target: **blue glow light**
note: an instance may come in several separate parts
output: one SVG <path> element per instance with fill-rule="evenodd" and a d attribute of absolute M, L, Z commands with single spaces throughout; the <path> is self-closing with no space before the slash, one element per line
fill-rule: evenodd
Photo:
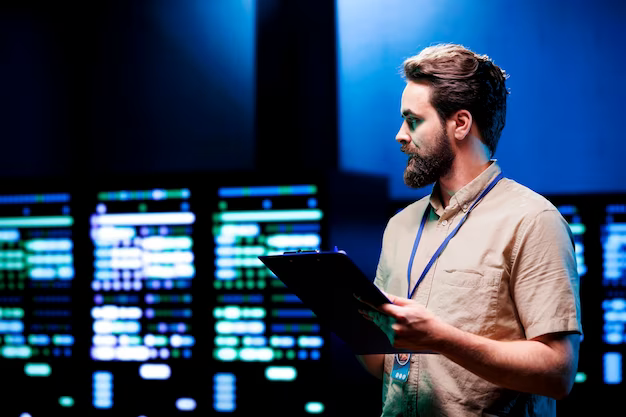
<path fill-rule="evenodd" d="M 247 221 L 260 222 L 287 221 L 315 221 L 320 220 L 323 216 L 321 210 L 315 209 L 304 209 L 302 210 L 284 210 L 262 211 L 238 211 L 224 212 L 217 214 L 220 221 L 225 222 L 249 222 Z"/>
<path fill-rule="evenodd" d="M 622 381 L 622 357 L 621 353 L 612 352 L 608 353 L 605 353 L 603 357 L 604 379 L 605 384 L 620 384 Z"/>
<path fill-rule="evenodd" d="M 266 368 L 265 375 L 268 380 L 291 381 L 295 379 L 297 375 L 297 372 L 295 368 L 290 366 L 271 366 Z"/>
<path fill-rule="evenodd" d="M 316 414 L 322 413 L 324 410 L 324 406 L 322 403 L 318 402 L 309 402 L 305 404 L 305 410 L 307 413 Z"/>
<path fill-rule="evenodd" d="M 178 410 L 185 411 L 191 411 L 195 410 L 196 406 L 196 402 L 194 399 L 190 398 L 178 398 L 176 402 L 176 406 Z"/>
<path fill-rule="evenodd" d="M 214 392 L 213 397 L 214 402 L 212 407 L 219 412 L 233 412 L 236 407 L 236 389 L 235 385 L 236 379 L 234 374 L 228 373 L 216 373 L 213 378 L 214 383 L 213 388 Z"/>
<path fill-rule="evenodd" d="M 171 369 L 169 365 L 165 364 L 142 364 L 139 369 L 140 376 L 144 379 L 159 380 L 165 380 L 170 378 L 171 374 Z"/>
<path fill-rule="evenodd" d="M 314 313 L 310 310 L 306 309 L 276 309 L 272 310 L 273 317 L 288 318 L 306 318 L 315 317 Z"/>
<path fill-rule="evenodd" d="M 318 188 L 314 185 L 292 185 L 288 186 L 262 186 L 240 187 L 226 187 L 218 189 L 218 195 L 223 198 L 236 197 L 265 196 L 294 195 L 305 195 L 316 194 Z"/>
<path fill-rule="evenodd" d="M 188 212 L 173 212 L 169 213 L 163 212 L 157 213 L 137 213 L 115 214 L 91 215 L 91 226 L 103 226 L 122 225 L 126 226 L 157 225 L 182 225 L 193 224 L 195 221 L 195 214 Z"/>
<path fill-rule="evenodd" d="M 7 242 L 15 242 L 19 241 L 20 237 L 20 234 L 18 229 L 14 229 L 12 230 L 0 230 L 0 241 Z"/>

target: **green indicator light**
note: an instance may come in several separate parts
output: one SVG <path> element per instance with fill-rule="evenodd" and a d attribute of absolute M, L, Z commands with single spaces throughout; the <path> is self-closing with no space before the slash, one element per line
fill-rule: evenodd
<path fill-rule="evenodd" d="M 217 289 L 221 289 L 222 287 L 222 282 L 220 281 L 214 281 L 214 288 Z"/>
<path fill-rule="evenodd" d="M 51 373 L 51 368 L 49 364 L 43 363 L 27 363 L 24 368 L 25 374 L 29 376 L 36 377 L 48 377 Z"/>
<path fill-rule="evenodd" d="M 221 232 L 221 227 L 219 226 L 213 226 L 212 230 L 212 234 L 215 236 L 219 236 Z"/>
<path fill-rule="evenodd" d="M 213 222 L 216 223 L 220 222 L 221 220 L 221 214 L 219 213 L 214 213 L 213 216 Z"/>
<path fill-rule="evenodd" d="M 274 349 L 274 358 L 277 360 L 279 360 L 283 358 L 283 351 L 280 349 Z"/>
<path fill-rule="evenodd" d="M 72 407 L 74 404 L 74 399 L 71 397 L 67 396 L 63 396 L 59 398 L 59 404 L 64 407 Z"/>
<path fill-rule="evenodd" d="M 575 383 L 584 383 L 586 380 L 587 379 L 587 375 L 586 374 L 582 372 L 578 372 L 575 377 Z"/>
<path fill-rule="evenodd" d="M 224 284 L 224 288 L 227 289 L 232 289 L 233 285 L 233 282 L 229 280 L 230 281 L 225 281 Z"/>
<path fill-rule="evenodd" d="M 578 223 L 574 223 L 569 225 L 573 235 L 580 235 L 585 233 L 586 229 L 585 225 L 583 224 Z"/>
<path fill-rule="evenodd" d="M 264 210 L 260 211 L 232 211 L 220 213 L 217 213 L 213 216 L 215 221 L 229 222 L 246 221 L 256 221 L 261 222 L 270 221 L 299 221 L 320 220 L 323 216 L 321 210 L 317 209 L 306 209 L 302 210 L 278 210 L 268 211 Z"/>
<path fill-rule="evenodd" d="M 228 347 L 224 348 L 221 348 L 214 350 L 214 357 L 219 360 L 224 361 L 232 361 L 237 359 L 238 353 L 237 349 L 236 349 Z"/>
<path fill-rule="evenodd" d="M 282 288 L 285 287 L 284 283 L 281 281 L 277 279 L 271 281 L 271 286 L 274 287 Z"/>
<path fill-rule="evenodd" d="M 291 192 L 291 187 L 287 186 L 280 186 L 278 187 L 279 191 L 279 194 L 282 195 L 290 194 Z"/>
<path fill-rule="evenodd" d="M 264 289 L 266 287 L 266 283 L 263 281 L 258 281 L 257 283 L 257 287 L 260 289 Z"/>
<path fill-rule="evenodd" d="M 226 201 L 221 201 L 218 203 L 218 207 L 220 211 L 223 211 L 227 209 L 228 205 Z"/>
<path fill-rule="evenodd" d="M 255 285 L 255 282 L 253 281 L 248 281 L 246 284 L 246 288 L 249 289 L 254 289 Z"/>
<path fill-rule="evenodd" d="M 250 269 L 249 269 L 247 270 L 246 270 L 245 274 L 246 278 L 250 279 L 253 278 L 254 278 L 254 270 Z"/>
<path fill-rule="evenodd" d="M 178 349 L 174 349 L 171 351 L 172 357 L 177 358 L 181 357 L 180 356 L 180 350 Z"/>
<path fill-rule="evenodd" d="M 310 402 L 305 404 L 305 411 L 308 413 L 315 414 L 319 414 L 323 412 L 324 410 L 324 406 L 322 403 L 318 402 Z"/>
<path fill-rule="evenodd" d="M 10 217 L 0 218 L 0 227 L 21 227 L 25 228 L 44 227 L 68 227 L 73 225 L 73 218 L 70 216 L 39 216 L 37 217 Z"/>
<path fill-rule="evenodd" d="M 288 359 L 294 359 L 296 355 L 294 351 L 292 350 L 288 350 L 286 353 L 287 360 Z"/>
<path fill-rule="evenodd" d="M 147 204 L 143 203 L 141 203 L 138 208 L 139 212 L 147 212 Z"/>
<path fill-rule="evenodd" d="M 239 280 L 238 279 L 235 283 L 235 287 L 238 289 L 243 289 L 244 284 L 243 281 Z"/>

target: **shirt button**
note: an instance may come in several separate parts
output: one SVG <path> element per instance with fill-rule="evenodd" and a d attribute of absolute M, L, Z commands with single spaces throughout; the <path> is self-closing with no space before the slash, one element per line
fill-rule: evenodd
<path fill-rule="evenodd" d="M 448 222 L 447 220 L 443 220 L 442 223 L 443 226 L 446 226 Z"/>
<path fill-rule="evenodd" d="M 468 205 L 466 204 L 464 205 L 463 206 L 463 210 L 467 210 L 468 209 Z"/>

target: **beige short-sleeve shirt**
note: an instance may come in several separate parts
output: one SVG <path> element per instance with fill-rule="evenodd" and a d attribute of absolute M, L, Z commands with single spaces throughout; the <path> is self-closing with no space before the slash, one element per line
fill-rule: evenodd
<path fill-rule="evenodd" d="M 531 339 L 544 334 L 556 332 L 582 332 L 580 321 L 579 283 L 573 241 L 569 227 L 556 208 L 542 196 L 505 177 L 475 206 L 458 232 L 435 262 L 415 292 L 413 299 L 450 324 L 465 331 L 497 340 Z M 383 386 L 383 416 L 555 416 L 555 401 L 547 397 L 504 389 L 482 379 L 441 355 L 433 354 L 413 354 L 408 380 L 403 384 L 389 377 L 393 364 L 393 355 L 385 356 Z M 411 273 L 411 289 L 436 250 L 450 232 L 456 227 L 478 196 L 501 171 L 495 160 L 485 171 L 453 196 L 448 207 L 443 208 L 436 192 L 408 206 L 390 220 L 385 231 L 375 284 L 384 291 L 407 298 L 407 272 L 412 249 L 422 217 L 428 204 L 432 205 L 414 260 Z"/>

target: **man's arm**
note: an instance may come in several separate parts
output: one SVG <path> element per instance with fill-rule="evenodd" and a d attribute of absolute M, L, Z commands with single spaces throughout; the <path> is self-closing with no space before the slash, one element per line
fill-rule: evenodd
<path fill-rule="evenodd" d="M 554 333 L 540 336 L 532 340 L 508 341 L 497 341 L 463 331 L 442 321 L 422 306 L 409 299 L 387 295 L 394 304 L 385 304 L 378 309 L 380 312 L 369 312 L 369 316 L 388 336 L 393 346 L 417 351 L 428 350 L 440 353 L 461 366 L 492 383 L 509 389 L 549 396 L 558 399 L 565 397 L 570 391 L 574 381 L 578 360 L 579 335 L 572 333 Z"/>
<path fill-rule="evenodd" d="M 356 355 L 357 359 L 361 364 L 370 374 L 379 379 L 382 379 L 383 372 L 384 358 L 384 354 L 371 354 L 367 355 Z"/>
<path fill-rule="evenodd" d="M 439 352 L 464 368 L 488 381 L 500 386 L 514 390 L 539 394 L 561 399 L 568 395 L 574 383 L 578 360 L 579 335 L 572 333 L 555 333 L 543 335 L 531 340 L 509 341 L 497 341 L 465 332 L 447 325 L 440 345 Z"/>

